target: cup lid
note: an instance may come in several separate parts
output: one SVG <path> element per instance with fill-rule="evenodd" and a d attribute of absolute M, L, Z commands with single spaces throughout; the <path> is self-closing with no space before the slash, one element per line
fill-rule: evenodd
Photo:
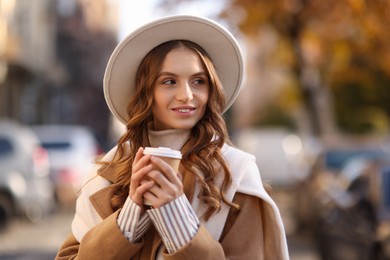
<path fill-rule="evenodd" d="M 146 154 L 164 157 L 180 159 L 182 158 L 182 155 L 180 151 L 171 149 L 167 147 L 160 147 L 156 148 L 152 147 L 145 147 L 144 152 L 142 153 Z"/>

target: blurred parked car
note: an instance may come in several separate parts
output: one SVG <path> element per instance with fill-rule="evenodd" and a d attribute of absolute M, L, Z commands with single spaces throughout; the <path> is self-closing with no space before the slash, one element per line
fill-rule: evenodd
<path fill-rule="evenodd" d="M 313 230 L 322 259 L 330 259 L 334 260 L 343 259 L 390 259 L 390 198 L 389 194 L 390 186 L 390 154 L 379 146 L 360 146 L 356 147 L 348 147 L 326 150 L 320 157 L 313 176 L 308 196 L 311 200 L 311 218 L 313 222 Z"/>
<path fill-rule="evenodd" d="M 53 187 L 49 177 L 49 164 L 47 151 L 41 147 L 37 138 L 33 132 L 26 127 L 14 122 L 4 120 L 0 122 L 0 226 L 5 226 L 11 216 L 22 214 L 32 221 L 37 221 L 49 213 L 53 208 L 54 204 Z"/>
<path fill-rule="evenodd" d="M 31 127 L 39 139 L 41 144 L 49 153 L 50 169 L 50 177 L 55 186 L 55 190 L 58 203 L 62 206 L 72 206 L 76 198 L 83 179 L 91 166 L 93 161 L 100 152 L 100 148 L 91 130 L 87 127 L 79 125 L 37 125 Z"/>
<path fill-rule="evenodd" d="M 287 187 L 292 186 L 307 178 L 310 172 L 311 166 L 317 155 L 318 148 L 314 139 L 305 139 L 299 136 L 295 133 L 286 129 L 280 128 L 262 128 L 258 129 L 252 128 L 248 128 L 240 131 L 235 137 L 236 142 L 239 147 L 255 156 L 260 170 L 263 181 L 270 183 L 273 187 Z"/>
<path fill-rule="evenodd" d="M 287 234 L 294 233 L 298 228 L 300 224 L 300 203 L 296 203 L 301 195 L 302 188 L 301 185 L 309 176 L 313 164 L 318 155 L 319 147 L 317 142 L 314 138 L 302 137 L 287 129 L 281 128 L 250 128 L 242 130 L 235 135 L 234 139 L 238 147 L 239 147 L 255 156 L 263 182 L 270 185 L 273 191 L 273 197 L 282 212 L 282 216 Z"/>

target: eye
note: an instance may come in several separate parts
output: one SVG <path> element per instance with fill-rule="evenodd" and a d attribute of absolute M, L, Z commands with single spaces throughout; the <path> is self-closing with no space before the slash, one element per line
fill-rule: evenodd
<path fill-rule="evenodd" d="M 162 84 L 167 85 L 172 85 L 176 84 L 176 81 L 172 79 L 166 79 L 162 81 Z"/>
<path fill-rule="evenodd" d="M 193 84 L 196 85 L 204 85 L 206 82 L 206 80 L 202 78 L 197 78 L 193 80 Z"/>

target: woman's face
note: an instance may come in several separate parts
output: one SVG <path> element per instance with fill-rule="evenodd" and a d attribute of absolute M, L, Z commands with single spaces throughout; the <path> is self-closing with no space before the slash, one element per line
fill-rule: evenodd
<path fill-rule="evenodd" d="M 203 116 L 205 112 L 208 99 L 209 83 L 207 73 L 202 64 L 197 54 L 186 48 L 181 47 L 172 50 L 167 55 L 163 63 L 162 68 L 158 76 L 155 84 L 153 93 L 154 99 L 152 110 L 154 118 L 154 130 L 179 129 L 192 129 Z"/>

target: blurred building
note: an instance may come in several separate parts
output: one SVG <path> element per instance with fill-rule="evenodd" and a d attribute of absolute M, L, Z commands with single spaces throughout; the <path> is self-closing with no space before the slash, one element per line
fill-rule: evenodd
<path fill-rule="evenodd" d="M 20 119 L 23 108 L 20 104 L 24 98 L 27 87 L 32 81 L 42 77 L 46 74 L 49 74 L 55 62 L 55 17 L 52 11 L 54 2 L 49 0 L 26 1 L 8 0 L 4 0 L 0 2 L 0 62 L 1 66 L 0 81 L 0 116 Z"/>
<path fill-rule="evenodd" d="M 36 0 L 31 1 L 19 0 L 0 0 L 0 118 L 5 117 L 12 118 L 27 124 L 55 123 L 78 124 L 85 124 L 96 130 L 96 135 L 103 143 L 108 131 L 109 113 L 106 107 L 102 93 L 102 80 L 105 66 L 109 56 L 116 44 L 118 21 L 118 1 L 110 0 Z"/>

